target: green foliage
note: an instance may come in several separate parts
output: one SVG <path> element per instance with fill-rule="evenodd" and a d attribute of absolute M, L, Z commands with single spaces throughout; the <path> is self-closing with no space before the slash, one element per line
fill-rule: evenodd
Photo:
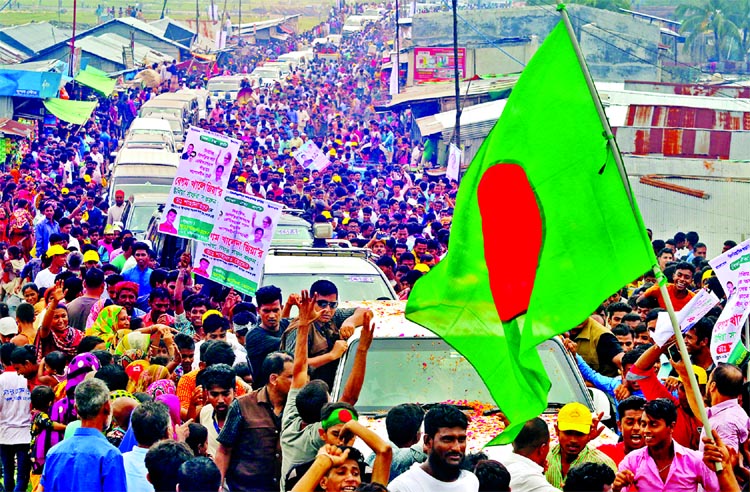
<path fill-rule="evenodd" d="M 733 52 L 743 59 L 747 52 L 747 37 L 750 24 L 750 0 L 686 0 L 676 8 L 677 19 L 682 21 L 680 32 L 686 35 L 685 48 L 689 49 L 702 39 L 704 34 L 712 37 L 714 44 L 714 59 L 719 62 L 728 59 Z"/>

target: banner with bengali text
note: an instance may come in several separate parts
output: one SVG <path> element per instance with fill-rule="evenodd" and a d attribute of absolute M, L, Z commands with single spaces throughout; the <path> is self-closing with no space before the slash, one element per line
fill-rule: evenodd
<path fill-rule="evenodd" d="M 159 232 L 205 242 L 209 241 L 226 193 L 231 171 L 240 146 L 240 141 L 212 132 L 191 126 L 188 133 L 175 178 L 162 215 L 162 222 L 158 227 Z"/>
<path fill-rule="evenodd" d="M 261 282 L 265 258 L 282 211 L 282 205 L 231 190 L 226 191 L 221 200 L 218 217 L 207 243 L 199 243 L 194 260 L 193 273 L 230 287 L 245 294 L 254 295 Z"/>

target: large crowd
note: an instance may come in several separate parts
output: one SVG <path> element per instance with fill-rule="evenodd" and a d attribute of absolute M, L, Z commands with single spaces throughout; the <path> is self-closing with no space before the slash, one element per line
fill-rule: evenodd
<path fill-rule="evenodd" d="M 362 423 L 356 409 L 375 328 L 368 308 L 340 308 L 336 284 L 322 279 L 287 293 L 272 285 L 262 286 L 251 298 L 193 276 L 189 251 L 172 270 L 160 266 L 150 243 L 136 240 L 122 224 L 126 195 L 115 189 L 111 206 L 107 184 L 110 158 L 141 104 L 159 92 L 205 85 L 207 73 L 180 70 L 174 63 L 157 67 L 164 84 L 152 90 L 132 88 L 104 100 L 81 128 L 60 124 L 19 145 L 6 161 L 0 208 L 0 363 L 0 453 L 5 491 L 347 491 L 446 491 L 737 490 L 750 484 L 748 394 L 741 368 L 713 362 L 708 345 L 719 306 L 684 336 L 714 432 L 706 437 L 683 362 L 665 345 L 659 348 L 650 337 L 665 301 L 649 272 L 604 301 L 598 311 L 562 336 L 588 384 L 601 390 L 612 400 L 620 442 L 594 445 L 605 424 L 583 404 L 571 403 L 558 410 L 553 429 L 541 418 L 528 421 L 503 456 L 466 453 L 469 416 L 448 403 L 425 407 L 407 401 L 387 411 L 385 437 Z M 438 163 L 433 145 L 413 139 L 405 113 L 376 113 L 373 105 L 387 90 L 378 53 L 389 50 L 392 24 L 386 19 L 344 39 L 337 58 L 317 59 L 293 71 L 286 82 L 254 89 L 245 102 L 218 100 L 198 126 L 238 138 L 243 145 L 231 172 L 230 188 L 299 209 L 311 222 L 331 222 L 336 237 L 370 250 L 399 297 L 406 300 L 414 283 L 446 255 L 458 183 L 425 172 Z M 684 306 L 699 288 L 708 288 L 725 302 L 725 294 L 706 261 L 706 246 L 692 232 L 652 242 L 676 310 Z M 256 65 L 339 28 L 345 16 L 362 7 L 344 7 L 311 31 L 267 46 L 244 46 L 221 70 L 246 74 Z M 331 387 L 349 338 L 361 327 L 353 365 L 337 401 L 331 401 Z M 330 157 L 331 165 L 320 171 L 304 170 L 292 155 L 309 138 Z"/>

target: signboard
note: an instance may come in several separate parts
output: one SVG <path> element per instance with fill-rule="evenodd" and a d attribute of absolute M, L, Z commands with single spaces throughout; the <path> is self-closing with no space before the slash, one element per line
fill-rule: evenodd
<path fill-rule="evenodd" d="M 188 133 L 175 178 L 162 217 L 163 221 L 158 227 L 159 232 L 201 241 L 208 242 L 219 214 L 227 188 L 231 170 L 240 146 L 240 141 L 191 126 Z"/>
<path fill-rule="evenodd" d="M 329 159 L 315 143 L 311 140 L 307 140 L 294 154 L 295 160 L 305 169 L 317 170 L 319 171 L 327 167 L 330 163 Z"/>
<path fill-rule="evenodd" d="M 453 80 L 455 63 L 454 53 L 452 47 L 434 47 L 430 48 L 414 48 L 414 73 L 413 78 L 415 83 L 420 83 Z M 458 60 L 459 76 L 462 80 L 466 75 L 466 48 L 458 48 Z"/>
<path fill-rule="evenodd" d="M 36 98 L 40 98 L 44 99 L 57 97 L 62 77 L 61 73 L 45 72 L 36 72 L 21 70 L 9 70 L 0 70 L 0 96 L 10 96 Z"/>
<path fill-rule="evenodd" d="M 209 243 L 199 243 L 195 257 L 194 273 L 235 289 L 240 292 L 253 296 L 261 281 L 264 261 L 282 210 L 283 205 L 229 190 L 222 197 L 219 217 L 209 238 Z"/>

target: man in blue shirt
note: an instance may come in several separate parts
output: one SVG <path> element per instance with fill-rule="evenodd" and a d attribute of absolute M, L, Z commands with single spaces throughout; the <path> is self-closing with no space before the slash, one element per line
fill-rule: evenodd
<path fill-rule="evenodd" d="M 149 296 L 151 291 L 150 278 L 153 270 L 149 266 L 150 261 L 149 252 L 149 247 L 146 243 L 138 242 L 133 245 L 133 255 L 136 261 L 136 266 L 127 270 L 122 273 L 124 280 L 135 282 L 139 285 L 139 295 L 144 296 Z"/>
<path fill-rule="evenodd" d="M 170 420 L 168 408 L 164 404 L 157 402 L 146 402 L 137 407 L 132 414 L 131 423 L 136 441 L 139 444 L 130 451 L 123 454 L 128 492 L 153 492 L 154 488 L 147 478 L 148 473 L 145 463 L 146 454 L 151 446 L 159 440 L 169 438 L 169 428 Z"/>
<path fill-rule="evenodd" d="M 60 233 L 59 225 L 54 219 L 55 208 L 53 202 L 45 202 L 41 209 L 45 219 L 35 227 L 36 247 L 36 254 L 38 258 L 43 258 L 49 246 L 49 242 L 50 236 L 54 233 Z"/>
<path fill-rule="evenodd" d="M 52 448 L 48 453 L 40 484 L 45 492 L 78 492 L 82 491 L 93 492 L 99 491 L 116 492 L 127 490 L 126 477 L 121 452 L 107 441 L 102 430 L 108 427 L 111 420 L 111 407 L 108 388 L 103 381 L 96 379 L 88 379 L 78 385 L 75 390 L 75 406 L 82 426 L 75 430 L 73 437 L 66 439 Z"/>

